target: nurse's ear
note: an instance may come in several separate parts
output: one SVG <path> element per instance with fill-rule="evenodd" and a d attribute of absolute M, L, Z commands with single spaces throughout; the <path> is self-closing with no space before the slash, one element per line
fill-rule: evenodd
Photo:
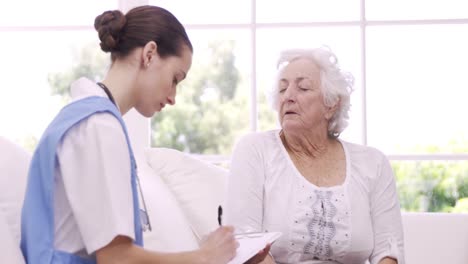
<path fill-rule="evenodd" d="M 153 41 L 149 41 L 143 48 L 143 50 L 141 54 L 142 58 L 141 59 L 143 68 L 149 68 L 158 55 L 157 50 L 157 44 Z"/>

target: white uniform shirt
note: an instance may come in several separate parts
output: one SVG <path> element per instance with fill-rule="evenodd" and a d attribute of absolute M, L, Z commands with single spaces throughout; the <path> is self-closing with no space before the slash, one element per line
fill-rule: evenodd
<path fill-rule="evenodd" d="M 279 137 L 279 130 L 260 133 L 254 133 L 243 137 L 237 144 L 233 153 L 228 186 L 227 214 L 228 224 L 234 225 L 238 231 L 280 231 L 284 234 L 272 246 L 271 252 L 277 263 L 338 263 L 363 264 L 368 260 L 374 264 L 387 255 L 399 259 L 399 264 L 403 264 L 403 234 L 400 209 L 392 170 L 388 161 L 384 155 L 375 149 L 341 141 L 346 157 L 346 177 L 343 184 L 331 187 L 318 187 L 306 180 L 295 167 Z"/>
<path fill-rule="evenodd" d="M 118 235 L 126 236 L 134 239 L 133 201 L 131 186 L 131 168 L 128 148 L 123 130 L 118 120 L 111 113 L 99 113 L 93 115 L 70 129 L 57 149 L 58 166 L 56 169 L 54 209 L 55 231 L 55 238 L 54 245 L 56 249 L 86 257 L 95 253 L 95 251 L 107 245 Z M 82 77 L 71 85 L 71 92 L 73 100 L 77 100 L 90 96 L 100 96 L 107 97 L 104 91 L 95 83 Z"/>

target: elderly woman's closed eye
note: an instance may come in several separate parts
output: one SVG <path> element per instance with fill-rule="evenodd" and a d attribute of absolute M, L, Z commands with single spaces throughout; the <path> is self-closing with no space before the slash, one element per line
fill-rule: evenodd
<path fill-rule="evenodd" d="M 291 82 L 291 84 L 296 86 L 296 88 L 302 91 L 317 89 L 316 85 L 318 85 L 314 81 L 306 77 L 299 77 L 295 80 L 290 81 L 286 79 L 281 79 L 279 82 L 278 89 L 279 93 L 284 93 L 288 88 Z M 293 89 L 295 88 L 290 88 Z"/>

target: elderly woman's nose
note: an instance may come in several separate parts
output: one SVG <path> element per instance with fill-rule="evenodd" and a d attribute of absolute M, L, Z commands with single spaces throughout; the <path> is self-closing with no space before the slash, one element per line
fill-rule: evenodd
<path fill-rule="evenodd" d="M 284 98 L 287 100 L 294 100 L 296 96 L 296 93 L 294 85 L 290 84 L 287 88 L 284 93 Z"/>

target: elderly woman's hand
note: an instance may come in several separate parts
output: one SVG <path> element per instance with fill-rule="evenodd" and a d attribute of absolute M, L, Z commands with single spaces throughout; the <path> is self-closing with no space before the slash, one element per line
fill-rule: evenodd
<path fill-rule="evenodd" d="M 271 246 L 271 244 L 268 244 L 267 246 L 254 256 L 246 262 L 243 264 L 275 264 L 274 260 L 270 257 L 268 253 L 269 253 Z"/>
<path fill-rule="evenodd" d="M 380 261 L 379 264 L 398 264 L 397 260 L 394 259 L 389 257 L 386 257 Z"/>

